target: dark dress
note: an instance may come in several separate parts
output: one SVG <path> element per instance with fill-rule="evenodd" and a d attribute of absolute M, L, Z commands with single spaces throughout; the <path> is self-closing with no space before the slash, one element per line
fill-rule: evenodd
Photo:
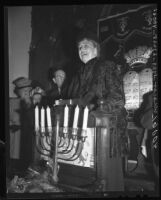
<path fill-rule="evenodd" d="M 97 100 L 102 97 L 105 98 L 109 106 L 109 103 L 111 108 L 112 109 L 108 108 L 113 111 L 117 109 L 121 109 L 124 105 L 123 89 L 118 76 L 117 75 L 115 65 L 113 62 L 108 61 L 104 61 L 100 59 L 96 58 L 95 58 L 84 64 L 83 63 L 81 67 L 80 65 L 80 69 L 77 74 L 74 78 L 69 88 L 68 92 L 68 96 L 74 98 L 81 98 L 83 103 L 87 104 L 92 103 L 97 104 Z"/>
<path fill-rule="evenodd" d="M 79 99 L 79 103 L 83 105 L 94 104 L 95 108 L 96 109 L 98 105 L 97 103 L 98 99 L 103 98 L 105 99 L 105 111 L 110 112 L 116 113 L 118 119 L 117 126 L 122 145 L 119 146 L 121 155 L 122 154 L 123 156 L 125 152 L 126 154 L 126 140 L 127 140 L 125 135 L 126 121 L 126 111 L 124 107 L 124 96 L 123 87 L 121 79 L 118 75 L 116 66 L 114 62 L 109 61 L 105 61 L 101 59 L 97 58 L 94 58 L 86 63 L 86 64 L 81 63 L 80 69 L 69 86 L 68 93 L 68 98 L 72 98 L 73 99 L 77 98 Z"/>
<path fill-rule="evenodd" d="M 83 106 L 93 104 L 94 106 L 93 110 L 97 109 L 98 105 L 98 100 L 103 98 L 105 103 L 104 110 L 107 113 L 113 113 L 117 118 L 116 127 L 115 125 L 117 136 L 113 132 L 110 136 L 110 141 L 112 137 L 113 142 L 110 146 L 110 150 L 115 149 L 112 153 L 111 157 L 107 159 L 107 158 L 103 160 L 103 156 L 101 154 L 99 159 L 97 158 L 100 165 L 97 166 L 97 170 L 99 168 L 101 172 L 104 171 L 104 175 L 98 175 L 98 180 L 101 176 L 101 179 L 105 179 L 107 184 L 104 189 L 111 191 L 124 191 L 123 169 L 122 158 L 125 154 L 127 150 L 126 149 L 126 142 L 127 140 L 125 135 L 126 121 L 126 111 L 124 107 L 124 98 L 123 87 L 121 79 L 118 75 L 116 66 L 114 62 L 108 61 L 104 61 L 98 58 L 94 58 L 86 63 L 81 65 L 79 70 L 69 87 L 68 92 L 68 98 L 77 99 L 76 101 Z M 100 151 L 104 152 L 108 144 L 103 144 L 102 140 L 97 138 L 99 143 L 98 156 Z M 102 149 L 103 145 L 105 149 Z M 105 163 L 100 164 L 104 161 Z"/>

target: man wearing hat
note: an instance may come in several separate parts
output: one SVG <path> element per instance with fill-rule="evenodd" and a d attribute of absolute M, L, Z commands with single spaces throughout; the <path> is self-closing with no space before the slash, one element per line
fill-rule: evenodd
<path fill-rule="evenodd" d="M 32 80 L 29 79 L 25 77 L 19 77 L 13 81 L 14 86 L 15 84 L 15 89 L 14 91 L 20 99 L 20 108 L 18 112 L 19 112 L 20 118 L 21 142 L 20 140 L 20 164 L 18 167 L 20 172 L 21 170 L 22 174 L 27 168 L 29 166 L 33 159 L 33 147 L 34 125 L 34 112 L 31 95 L 30 94 L 33 87 Z"/>
<path fill-rule="evenodd" d="M 100 46 L 99 41 L 96 35 L 89 31 L 84 31 L 78 38 L 77 43 L 78 53 L 81 63 L 78 72 L 69 86 L 68 93 L 68 98 L 78 99 L 79 104 L 88 105 L 90 109 L 96 109 L 98 106 L 98 99 L 104 99 L 104 111 L 108 112 L 116 113 L 118 120 L 117 124 L 118 132 L 119 137 L 118 140 L 124 141 L 125 136 L 126 120 L 125 121 L 126 112 L 124 106 L 124 98 L 123 89 L 122 85 L 119 80 L 120 80 L 116 72 L 116 66 L 114 62 L 110 61 L 106 61 L 101 58 L 100 53 Z M 111 187 L 115 188 L 116 191 L 120 191 L 124 190 L 123 178 L 122 173 L 122 165 L 119 161 L 114 167 L 111 172 L 113 177 L 110 181 Z M 124 154 L 124 147 L 126 143 L 122 142 L 122 146 L 118 146 L 120 159 Z"/>
<path fill-rule="evenodd" d="M 32 88 L 32 81 L 29 79 L 24 77 L 20 77 L 16 79 L 13 82 L 13 83 L 15 86 L 15 91 L 14 89 L 15 94 L 29 106 L 31 103 L 30 92 Z"/>

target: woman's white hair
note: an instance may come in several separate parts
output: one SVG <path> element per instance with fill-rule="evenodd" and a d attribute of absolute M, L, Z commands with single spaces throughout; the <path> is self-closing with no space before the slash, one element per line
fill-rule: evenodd
<path fill-rule="evenodd" d="M 97 52 L 97 57 L 100 57 L 100 46 L 99 42 L 92 38 L 88 37 L 82 37 L 81 39 L 77 41 L 77 47 L 79 47 L 80 42 L 83 42 L 81 41 L 86 40 L 92 42 L 92 43 L 94 46 L 95 48 L 96 46 Z"/>

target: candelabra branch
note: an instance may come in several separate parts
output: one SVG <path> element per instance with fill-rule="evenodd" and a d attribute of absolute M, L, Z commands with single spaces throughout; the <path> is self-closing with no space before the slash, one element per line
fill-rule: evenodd
<path fill-rule="evenodd" d="M 49 136 L 45 136 L 45 140 L 47 145 L 49 146 L 53 146 L 51 142 L 51 137 Z"/>
<path fill-rule="evenodd" d="M 83 143 L 80 141 L 78 141 L 75 151 L 73 155 L 67 158 L 64 158 L 58 157 L 58 159 L 66 161 L 73 161 L 77 160 L 80 156 L 82 152 L 83 148 Z"/>
<path fill-rule="evenodd" d="M 58 183 L 58 176 L 59 166 L 57 160 L 71 161 L 75 161 L 81 157 L 82 152 L 87 136 L 87 131 L 83 129 L 64 127 L 60 128 L 58 123 L 56 128 L 52 128 L 52 131 L 47 128 L 42 133 L 42 128 L 40 131 L 36 131 L 36 140 L 39 142 L 36 142 L 36 149 L 40 155 L 48 157 L 48 161 L 53 159 L 53 162 L 49 162 L 48 166 L 50 169 L 52 175 L 51 176 L 54 183 Z"/>
<path fill-rule="evenodd" d="M 58 147 L 61 147 L 62 143 L 61 145 L 63 138 L 64 137 L 60 136 L 59 137 Z"/>
<path fill-rule="evenodd" d="M 58 150 L 58 158 L 61 160 L 70 161 L 74 161 L 78 159 L 82 152 L 84 143 L 86 141 L 87 135 L 87 130 L 75 128 L 71 128 L 70 130 L 70 134 L 69 134 L 68 138 L 70 141 L 67 146 L 66 149 L 61 150 L 63 149 L 58 148 L 59 152 Z M 78 134 L 78 130 L 81 134 L 81 135 Z"/>
<path fill-rule="evenodd" d="M 45 139 L 46 142 L 46 137 L 44 136 L 43 138 L 39 138 L 39 142 L 41 143 L 39 143 L 43 151 L 44 150 L 48 152 L 50 152 L 50 145 L 48 150 L 47 147 L 46 148 L 43 140 Z"/>
<path fill-rule="evenodd" d="M 42 150 L 44 149 L 40 149 L 38 144 L 37 146 L 36 144 L 36 149 L 40 155 L 49 156 L 49 153 L 44 153 Z"/>
<path fill-rule="evenodd" d="M 62 154 L 66 154 L 70 153 L 73 149 L 74 145 L 74 141 L 72 139 L 68 139 L 71 141 L 68 143 L 68 145 L 65 150 L 64 148 L 63 150 L 58 152 L 58 153 Z M 70 145 L 71 147 L 69 150 Z M 72 147 L 71 145 L 72 142 Z M 58 149 L 59 149 L 59 148 L 58 147 Z"/>
<path fill-rule="evenodd" d="M 58 145 L 58 147 L 59 149 L 64 147 L 65 149 L 66 143 L 70 143 L 66 141 L 70 139 L 68 137 L 66 138 L 61 138 L 62 140 L 62 144 Z"/>
<path fill-rule="evenodd" d="M 44 148 L 43 144 L 42 146 L 41 136 L 40 138 L 40 133 L 37 129 L 35 136 L 36 134 L 35 138 L 35 142 L 36 142 L 35 146 L 37 151 L 40 155 L 49 156 L 49 152 L 50 152 L 48 149 Z M 44 151 L 47 151 L 47 153 L 42 152 Z"/>

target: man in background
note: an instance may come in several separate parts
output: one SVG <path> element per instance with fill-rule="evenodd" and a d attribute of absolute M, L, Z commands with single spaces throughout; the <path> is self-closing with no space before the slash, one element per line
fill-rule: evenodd
<path fill-rule="evenodd" d="M 55 102 L 55 100 L 64 99 L 66 98 L 67 84 L 66 72 L 65 71 L 63 68 L 64 67 L 59 67 L 56 69 L 50 68 L 49 71 L 49 80 L 51 84 L 51 89 L 47 91 L 46 92 L 46 96 L 48 105 L 53 105 Z"/>
<path fill-rule="evenodd" d="M 25 173 L 26 170 L 29 165 L 32 161 L 33 157 L 33 144 L 34 124 L 34 111 L 32 105 L 32 100 L 30 94 L 31 91 L 33 87 L 32 84 L 32 80 L 29 79 L 25 77 L 19 77 L 13 81 L 14 86 L 15 84 L 15 89 L 14 91 L 20 100 L 20 107 L 18 111 L 20 118 L 20 130 L 21 134 L 20 145 L 20 165 L 18 166 L 19 170 L 19 173 L 22 172 L 22 174 Z"/>

